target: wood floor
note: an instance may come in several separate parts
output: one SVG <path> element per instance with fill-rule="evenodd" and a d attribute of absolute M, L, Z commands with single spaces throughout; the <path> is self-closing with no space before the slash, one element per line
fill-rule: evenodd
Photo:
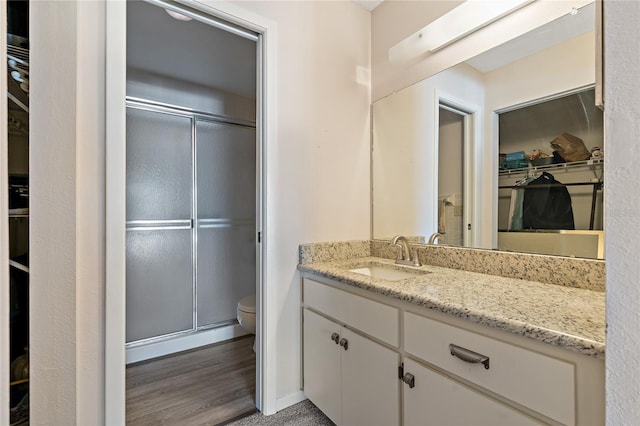
<path fill-rule="evenodd" d="M 252 350 L 253 335 L 156 360 L 145 361 L 126 368 L 126 417 L 127 425 L 216 425 L 255 410 L 255 355 Z"/>

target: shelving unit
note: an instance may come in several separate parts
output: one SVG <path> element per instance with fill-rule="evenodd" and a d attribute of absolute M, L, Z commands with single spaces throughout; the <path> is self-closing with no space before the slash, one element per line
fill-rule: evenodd
<path fill-rule="evenodd" d="M 498 228 L 497 249 L 565 256 L 573 256 L 603 259 L 604 255 L 603 205 L 605 183 L 603 157 L 586 160 L 562 163 L 498 170 L 498 205 L 497 210 Z M 587 150 L 604 146 L 604 131 L 602 111 L 595 106 L 595 91 L 591 88 L 573 92 L 563 96 L 529 102 L 512 110 L 499 114 L 498 123 L 499 131 L 498 152 L 505 154 L 522 152 L 530 154 L 536 150 L 551 154 L 555 147 L 549 143 L 562 134 L 568 133 L 582 140 Z M 561 202 L 562 207 L 555 206 L 554 200 L 562 199 L 565 188 L 569 196 Z M 539 179 L 532 183 L 533 179 L 539 178 L 544 172 L 552 175 L 554 180 Z M 568 153 L 571 148 L 565 147 L 568 151 L 558 150 L 556 158 Z M 525 195 L 530 195 L 528 209 L 524 209 Z M 574 220 L 568 221 L 569 206 Z M 532 216 L 542 220 L 531 221 Z M 530 204 L 534 198 L 536 206 Z"/>
<path fill-rule="evenodd" d="M 9 219 L 9 235 L 10 341 L 9 353 L 10 357 L 10 364 L 1 368 L 9 368 L 9 380 L 10 426 L 27 425 L 29 421 L 29 291 L 30 279 L 29 256 L 29 73 L 29 46 L 27 38 L 7 33 L 7 59 L 8 145 Z M 28 2 L 8 2 L 8 29 L 19 28 L 28 18 Z M 23 34 L 28 32 L 28 24 L 26 30 L 21 26 Z"/>
<path fill-rule="evenodd" d="M 512 176 L 523 175 L 525 176 L 530 173 L 541 172 L 545 171 L 550 172 L 554 171 L 557 172 L 585 169 L 590 169 L 594 171 L 594 173 L 598 179 L 602 179 L 602 172 L 604 163 L 604 159 L 591 159 L 589 160 L 566 163 L 553 164 L 541 166 L 531 166 L 526 168 L 504 169 L 499 171 L 499 176 Z M 598 176 L 598 171 L 601 174 Z"/>

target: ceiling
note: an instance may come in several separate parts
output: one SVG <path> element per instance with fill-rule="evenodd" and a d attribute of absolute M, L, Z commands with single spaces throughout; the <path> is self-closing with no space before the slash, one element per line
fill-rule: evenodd
<path fill-rule="evenodd" d="M 140 70 L 169 77 L 255 99 L 256 85 L 256 42 L 227 32 L 196 20 L 180 21 L 169 16 L 164 9 L 146 2 L 127 1 L 127 67 L 135 68 Z"/>
<path fill-rule="evenodd" d="M 372 11 L 381 4 L 384 0 L 353 0 L 355 3 L 366 9 L 370 11 Z"/>

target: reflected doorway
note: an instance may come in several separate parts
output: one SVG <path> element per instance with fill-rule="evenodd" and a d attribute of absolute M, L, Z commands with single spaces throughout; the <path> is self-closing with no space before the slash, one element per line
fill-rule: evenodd
<path fill-rule="evenodd" d="M 443 244 L 458 246 L 464 246 L 469 243 L 467 235 L 464 217 L 465 204 L 465 167 L 466 121 L 468 114 L 453 107 L 440 103 L 438 114 L 438 195 L 437 232 L 442 235 L 439 242 Z"/>

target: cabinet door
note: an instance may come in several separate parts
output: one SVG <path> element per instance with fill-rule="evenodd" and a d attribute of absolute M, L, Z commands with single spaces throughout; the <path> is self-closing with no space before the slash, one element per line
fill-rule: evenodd
<path fill-rule="evenodd" d="M 304 393 L 316 406 L 336 424 L 341 424 L 340 403 L 341 394 L 340 389 L 340 364 L 341 348 L 331 338 L 333 333 L 340 333 L 340 326 L 305 308 L 303 320 L 303 355 Z"/>
<path fill-rule="evenodd" d="M 405 426 L 419 425 L 458 426 L 470 425 L 477 426 L 492 426 L 533 425 L 540 424 L 533 419 L 505 405 L 409 359 L 404 360 L 404 371 L 415 376 L 415 386 L 411 388 L 405 383 L 403 387 L 403 409 Z"/>
<path fill-rule="evenodd" d="M 346 426 L 365 425 L 370 426 L 379 425 L 390 426 L 399 424 L 400 418 L 400 389 L 401 383 L 398 377 L 399 354 L 349 330 L 343 329 L 341 336 L 346 342 L 346 351 L 344 346 L 339 347 L 342 357 L 341 364 L 342 402 L 342 424 Z"/>

